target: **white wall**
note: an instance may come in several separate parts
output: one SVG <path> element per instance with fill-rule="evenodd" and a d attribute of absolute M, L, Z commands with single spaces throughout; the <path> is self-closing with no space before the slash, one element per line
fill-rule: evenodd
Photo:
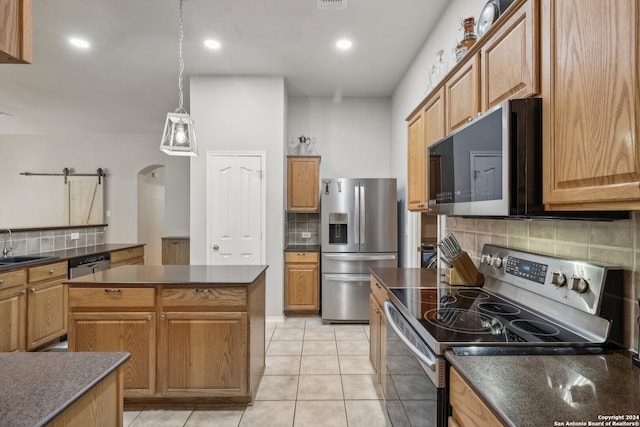
<path fill-rule="evenodd" d="M 460 26 L 460 18 L 468 16 L 478 17 L 487 0 L 451 0 L 427 38 L 421 50 L 416 57 L 397 86 L 393 94 L 391 104 L 391 173 L 398 176 L 399 198 L 402 204 L 399 220 L 401 229 L 400 264 L 404 267 L 410 267 L 415 266 L 405 254 L 414 253 L 414 249 L 419 243 L 416 227 L 419 222 L 415 217 L 421 215 L 409 213 L 406 208 L 407 133 L 406 118 L 418 105 L 425 98 L 428 81 L 428 71 L 430 66 L 436 62 L 436 51 L 443 49 L 451 65 L 454 63 L 450 53 L 462 36 L 462 32 L 458 30 Z"/>
<path fill-rule="evenodd" d="M 352 177 L 371 178 L 392 177 L 390 167 L 390 115 L 391 109 L 390 98 L 345 98 L 338 101 L 328 98 L 289 98 L 288 103 L 288 125 L 287 140 L 293 139 L 297 140 L 302 135 L 316 138 L 316 148 L 321 157 L 321 177 Z"/>
<path fill-rule="evenodd" d="M 265 232 L 267 257 L 266 312 L 267 317 L 281 317 L 283 309 L 283 280 L 284 212 L 283 207 L 284 169 L 283 165 L 285 140 L 286 91 L 283 77 L 192 77 L 190 83 L 190 105 L 196 131 L 200 157 L 191 158 L 191 264 L 206 264 L 206 151 L 266 151 L 267 172 L 266 177 L 267 223 Z"/>
<path fill-rule="evenodd" d="M 106 243 L 137 242 L 137 172 L 152 164 L 165 165 L 166 175 L 165 233 L 169 235 L 186 235 L 188 231 L 188 183 L 189 163 L 187 159 L 167 156 L 158 150 L 161 128 L 157 135 L 0 135 L 0 227 L 42 227 L 63 225 L 63 202 L 64 188 L 63 177 L 21 176 L 19 172 L 48 173 L 61 173 L 64 167 L 73 168 L 76 173 L 95 173 L 98 168 L 104 169 L 107 174 L 105 188 L 105 211 L 110 211 L 112 215 L 104 220 L 108 225 L 105 238 Z"/>

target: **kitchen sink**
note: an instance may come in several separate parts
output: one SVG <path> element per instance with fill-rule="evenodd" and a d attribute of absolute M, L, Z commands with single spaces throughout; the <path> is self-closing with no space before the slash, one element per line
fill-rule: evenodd
<path fill-rule="evenodd" d="M 0 257 L 0 267 L 12 266 L 28 264 L 34 263 L 38 263 L 44 261 L 55 260 L 60 257 L 46 256 L 12 256 L 10 257 Z"/>

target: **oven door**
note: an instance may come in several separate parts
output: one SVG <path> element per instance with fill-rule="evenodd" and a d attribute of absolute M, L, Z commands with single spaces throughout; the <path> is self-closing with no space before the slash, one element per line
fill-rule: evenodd
<path fill-rule="evenodd" d="M 388 416 L 393 426 L 430 426 L 446 427 L 448 415 L 448 398 L 445 386 L 446 360 L 442 357 L 437 357 L 418 335 L 395 307 L 388 300 L 384 305 L 387 326 L 386 335 L 386 374 L 383 382 L 385 402 Z"/>

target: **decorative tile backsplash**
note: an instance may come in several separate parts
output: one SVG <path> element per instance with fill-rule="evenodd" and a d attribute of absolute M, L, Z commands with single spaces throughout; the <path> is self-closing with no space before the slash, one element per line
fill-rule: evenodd
<path fill-rule="evenodd" d="M 638 316 L 638 298 L 640 298 L 640 212 L 634 212 L 630 220 L 605 221 L 549 220 L 513 220 L 446 217 L 447 234 L 452 232 L 477 265 L 484 243 L 490 243 L 496 245 L 566 258 L 587 260 L 596 263 L 603 263 L 620 266 L 625 270 L 624 283 L 620 284 L 624 288 L 625 344 L 628 348 L 637 349 L 638 325 L 636 320 Z"/>
<path fill-rule="evenodd" d="M 11 255 L 17 256 L 19 255 L 32 254 L 90 246 L 100 244 L 104 244 L 105 238 L 105 226 L 93 227 L 74 229 L 38 230 L 22 232 L 13 232 L 10 237 L 8 233 L 0 233 L 0 246 L 4 249 L 4 238 L 6 238 L 7 246 L 12 248 Z M 72 233 L 78 233 L 78 239 L 71 239 Z"/>
<path fill-rule="evenodd" d="M 287 213 L 285 224 L 285 241 L 287 245 L 320 245 L 320 213 Z M 310 238 L 303 238 L 301 233 L 309 233 Z"/>

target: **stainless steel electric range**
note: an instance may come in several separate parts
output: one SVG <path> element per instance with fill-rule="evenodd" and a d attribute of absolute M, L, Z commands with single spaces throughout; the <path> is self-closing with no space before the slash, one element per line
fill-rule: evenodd
<path fill-rule="evenodd" d="M 617 347 L 623 344 L 623 281 L 621 268 L 552 257 L 489 245 L 484 245 L 479 268 L 486 278 L 483 288 L 441 286 L 425 288 L 390 288 L 384 309 L 387 317 L 387 338 L 385 396 L 388 413 L 393 425 L 447 426 L 448 413 L 448 367 L 444 354 L 445 350 L 458 348 L 466 354 L 493 353 L 536 354 L 598 353 L 607 347 Z"/>

